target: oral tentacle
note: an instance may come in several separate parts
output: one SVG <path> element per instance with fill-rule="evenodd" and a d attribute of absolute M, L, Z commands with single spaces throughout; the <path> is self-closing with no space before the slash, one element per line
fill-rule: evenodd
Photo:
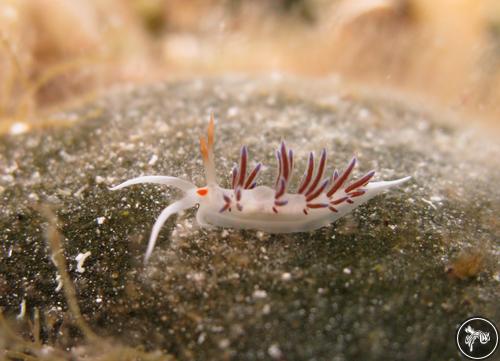
<path fill-rule="evenodd" d="M 144 258 L 144 263 L 147 263 L 151 255 L 153 250 L 159 233 L 162 227 L 169 217 L 172 215 L 188 208 L 194 207 L 198 201 L 195 197 L 190 196 L 186 196 L 180 200 L 175 202 L 171 204 L 162 211 L 156 220 L 153 227 L 148 243 L 147 249 Z"/>
<path fill-rule="evenodd" d="M 185 192 L 197 187 L 195 185 L 189 182 L 176 177 L 166 176 L 142 176 L 140 177 L 132 178 L 120 184 L 109 189 L 113 191 L 127 187 L 133 185 L 147 183 L 159 184 L 171 186 L 175 187 Z"/>

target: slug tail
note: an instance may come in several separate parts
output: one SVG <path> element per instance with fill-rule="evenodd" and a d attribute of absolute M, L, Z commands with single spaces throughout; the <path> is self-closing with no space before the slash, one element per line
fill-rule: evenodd
<path fill-rule="evenodd" d="M 367 184 L 364 188 L 371 192 L 373 191 L 380 192 L 386 189 L 394 187 L 402 184 L 406 182 L 411 179 L 411 175 L 403 178 L 395 180 L 390 181 L 386 181 L 372 182 Z"/>
<path fill-rule="evenodd" d="M 347 198 L 344 203 L 343 197 L 338 201 L 343 200 L 339 205 L 351 204 L 355 206 L 362 204 L 386 190 L 388 189 L 402 184 L 409 180 L 412 177 L 407 177 L 399 179 L 390 181 L 384 181 L 372 182 L 365 185 L 347 194 Z M 332 206 L 335 208 L 338 206 L 334 205 Z"/>

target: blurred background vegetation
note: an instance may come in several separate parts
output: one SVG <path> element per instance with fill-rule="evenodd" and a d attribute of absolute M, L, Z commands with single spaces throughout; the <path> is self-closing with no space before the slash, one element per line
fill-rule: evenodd
<path fill-rule="evenodd" d="M 498 129 L 500 110 L 500 1 L 491 0 L 239 0 L 0 0 L 0 133 L 4 133 L 20 121 L 35 127 L 44 125 L 43 114 L 69 104 L 87 99 L 110 87 L 126 83 L 143 83 L 176 77 L 210 75 L 225 73 L 263 73 L 276 72 L 315 77 L 330 76 L 348 83 L 418 98 L 447 110 L 452 110 L 472 121 Z"/>

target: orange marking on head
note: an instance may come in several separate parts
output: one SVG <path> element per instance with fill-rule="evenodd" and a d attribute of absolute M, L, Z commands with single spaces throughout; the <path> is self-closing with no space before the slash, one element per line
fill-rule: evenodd
<path fill-rule="evenodd" d="M 199 188 L 197 191 L 198 195 L 202 196 L 206 196 L 208 193 L 208 189 L 206 188 Z"/>

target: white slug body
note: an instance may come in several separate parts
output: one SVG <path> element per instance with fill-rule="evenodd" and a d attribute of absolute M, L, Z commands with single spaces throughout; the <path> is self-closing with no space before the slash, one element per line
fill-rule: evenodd
<path fill-rule="evenodd" d="M 276 213 L 272 210 L 274 203 L 273 197 L 275 192 L 272 188 L 265 186 L 256 187 L 255 189 L 243 191 L 241 199 L 242 210 L 237 212 L 218 212 L 225 204 L 200 201 L 200 205 L 197 215 L 197 220 L 200 225 L 213 225 L 238 229 L 248 229 L 259 230 L 271 233 L 290 233 L 311 231 L 321 227 L 326 226 L 348 213 L 352 210 L 375 196 L 385 189 L 404 182 L 408 179 L 404 178 L 390 182 L 372 182 L 364 187 L 365 194 L 354 199 L 350 203 L 344 202 L 336 207 L 336 212 L 331 211 L 328 207 L 309 209 L 303 195 L 285 193 L 284 198 L 288 199 L 288 204 Z M 231 194 L 232 190 L 219 188 L 215 193 L 226 194 Z M 326 205 L 330 200 L 323 194 L 318 201 Z M 348 196 L 345 192 L 341 197 Z M 308 214 L 303 213 L 305 208 Z"/>
<path fill-rule="evenodd" d="M 307 167 L 296 193 L 288 193 L 288 186 L 294 170 L 293 151 L 287 149 L 283 141 L 277 151 L 278 173 L 274 188 L 266 186 L 257 186 L 255 181 L 262 167 L 261 163 L 257 164 L 251 172 L 247 172 L 248 154 L 246 146 L 241 147 L 240 164 L 234 167 L 232 173 L 232 189 L 226 189 L 219 187 L 216 181 L 213 155 L 214 133 L 214 122 L 212 117 L 209 125 L 207 138 L 200 138 L 200 144 L 205 166 L 207 185 L 200 188 L 182 179 L 166 176 L 147 176 L 131 179 L 111 189 L 116 190 L 135 184 L 146 183 L 164 184 L 175 187 L 185 192 L 185 197 L 173 203 L 164 209 L 154 224 L 145 257 L 145 263 L 151 255 L 159 232 L 166 220 L 174 213 L 199 205 L 196 217 L 198 224 L 203 227 L 215 226 L 259 230 L 271 233 L 287 233 L 311 231 L 321 227 L 326 226 L 375 196 L 384 190 L 407 181 L 410 177 L 392 181 L 369 182 L 375 172 L 371 171 L 357 180 L 348 182 L 349 177 L 356 164 L 356 158 L 353 158 L 344 171 L 339 173 L 336 169 L 331 176 L 324 178 L 326 162 L 326 150 L 322 150 L 318 164 L 314 160 L 314 154 L 310 152 Z"/>

